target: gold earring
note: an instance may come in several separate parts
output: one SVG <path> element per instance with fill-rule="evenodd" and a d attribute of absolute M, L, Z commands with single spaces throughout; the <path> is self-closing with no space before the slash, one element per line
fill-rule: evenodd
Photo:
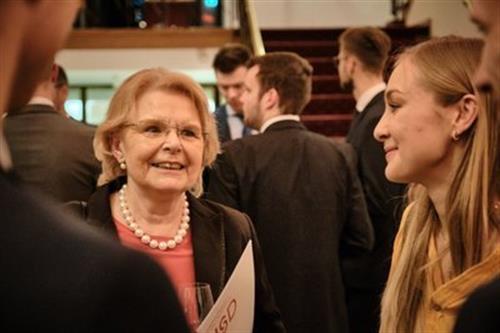
<path fill-rule="evenodd" d="M 458 141 L 459 139 L 459 135 L 460 135 L 457 130 L 453 130 L 452 133 L 452 135 L 451 136 L 454 141 Z"/>

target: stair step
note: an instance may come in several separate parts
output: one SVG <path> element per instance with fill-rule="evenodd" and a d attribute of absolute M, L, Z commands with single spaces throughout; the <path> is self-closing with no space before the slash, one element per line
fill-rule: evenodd
<path fill-rule="evenodd" d="M 342 137 L 346 135 L 348 131 L 350 124 L 352 120 L 352 115 L 302 115 L 301 120 L 306 127 L 310 130 L 330 137 Z"/>
<path fill-rule="evenodd" d="M 293 52 L 298 54 L 306 58 L 309 57 L 332 57 L 338 53 L 338 46 L 336 42 L 323 41 L 311 42 L 307 42 L 305 45 L 293 42 L 291 43 L 272 42 L 266 41 L 265 46 L 266 52 L 277 52 L 281 51 L 286 52 Z"/>
<path fill-rule="evenodd" d="M 338 71 L 336 66 L 333 60 L 333 56 L 329 56 L 327 57 L 310 57 L 306 58 L 313 67 L 314 69 L 314 75 L 337 75 Z"/>
<path fill-rule="evenodd" d="M 306 106 L 303 112 L 305 114 L 351 114 L 355 107 L 355 102 L 350 94 L 342 94 L 339 93 L 335 94 L 321 94 L 313 95 L 310 102 Z"/>
<path fill-rule="evenodd" d="M 332 57 L 338 54 L 338 37 L 344 30 L 343 28 L 325 29 L 263 29 L 262 34 L 267 52 L 282 51 L 295 52 L 308 60 L 314 68 L 313 77 L 312 98 L 304 110 L 301 118 L 307 128 L 311 130 L 325 135 L 329 137 L 338 138 L 346 135 L 350 125 L 353 111 L 355 107 L 355 102 L 351 95 L 341 91 L 337 70 Z M 393 45 L 391 53 L 395 54 L 404 46 L 413 45 L 429 38 L 430 34 L 430 23 L 412 27 L 404 27 L 394 26 L 383 28 L 391 38 Z M 390 59 L 389 63 L 393 63 L 394 59 Z"/>
<path fill-rule="evenodd" d="M 276 48 L 281 47 L 292 47 L 296 46 L 313 47 L 325 46 L 334 47 L 338 47 L 338 45 L 337 41 L 325 40 L 302 40 L 286 41 L 282 41 L 270 40 L 265 42 L 265 46 L 268 47 L 272 47 Z"/>
<path fill-rule="evenodd" d="M 339 78 L 337 75 L 314 75 L 312 79 L 312 94 L 327 94 L 342 93 L 340 85 Z"/>
<path fill-rule="evenodd" d="M 279 29 L 267 29 L 262 31 L 263 40 L 336 40 L 340 34 L 344 29 L 285 29 L 287 30 Z"/>
<path fill-rule="evenodd" d="M 340 35 L 344 30 L 344 28 L 317 29 L 313 28 L 311 29 L 265 29 L 261 31 L 263 40 L 267 41 L 274 40 L 286 41 L 301 40 L 327 40 L 336 41 Z M 430 22 L 421 25 L 417 25 L 410 27 L 388 27 L 382 28 L 391 38 L 393 40 L 400 40 L 404 39 L 413 41 L 420 38 L 423 40 L 428 39 L 431 34 L 431 27 Z"/>

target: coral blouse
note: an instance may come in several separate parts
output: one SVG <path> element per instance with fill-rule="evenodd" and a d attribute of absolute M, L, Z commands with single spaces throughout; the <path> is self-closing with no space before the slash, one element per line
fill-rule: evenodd
<path fill-rule="evenodd" d="M 195 281 L 194 259 L 192 237 L 190 229 L 181 243 L 173 249 L 162 251 L 158 249 L 154 249 L 145 244 L 125 225 L 115 218 L 112 218 L 117 229 L 119 239 L 123 245 L 138 251 L 145 253 L 151 257 L 162 267 L 169 277 L 177 292 L 180 302 L 184 304 L 183 290 L 183 286 L 192 285 Z M 171 237 L 166 237 L 150 235 L 153 238 L 159 241 L 167 241 Z M 195 318 L 188 318 L 188 320 L 195 320 Z"/>

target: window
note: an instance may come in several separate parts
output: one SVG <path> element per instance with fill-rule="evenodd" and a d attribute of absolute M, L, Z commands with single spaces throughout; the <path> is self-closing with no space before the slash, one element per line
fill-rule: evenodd
<path fill-rule="evenodd" d="M 90 86 L 76 86 L 70 87 L 68 98 L 65 104 L 66 112 L 74 119 L 84 123 L 97 126 L 103 122 L 107 113 L 110 101 L 116 89 L 111 86 Z M 202 85 L 208 99 L 209 111 L 214 113 L 219 98 L 217 89 L 214 84 Z"/>

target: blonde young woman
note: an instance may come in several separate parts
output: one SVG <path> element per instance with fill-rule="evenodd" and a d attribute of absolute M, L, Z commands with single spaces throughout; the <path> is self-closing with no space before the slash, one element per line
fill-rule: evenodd
<path fill-rule="evenodd" d="M 498 161 L 498 116 L 489 96 L 477 91 L 473 83 L 473 76 L 480 60 L 482 45 L 480 40 L 451 37 L 445 37 L 428 41 L 409 49 L 401 55 L 390 78 L 386 92 L 386 110 L 374 133 L 377 139 L 383 142 L 388 164 L 385 171 L 387 178 L 396 182 L 413 183 L 411 201 L 404 214 L 395 243 L 391 271 L 383 297 L 380 332 L 450 332 L 458 310 L 465 299 L 472 291 L 500 274 L 499 199 L 495 166 Z"/>
<path fill-rule="evenodd" d="M 104 185 L 89 199 L 87 213 L 88 222 L 106 231 L 126 246 L 149 254 L 162 266 L 177 288 L 196 282 L 208 282 L 216 300 L 236 265 L 248 241 L 253 240 L 256 281 L 255 294 L 254 332 L 280 332 L 284 331 L 263 264 L 259 246 L 250 220 L 246 215 L 221 205 L 197 198 L 201 193 L 201 176 L 203 168 L 213 162 L 219 149 L 215 122 L 208 110 L 207 99 L 201 87 L 187 76 L 159 69 L 148 69 L 137 72 L 123 83 L 112 98 L 106 119 L 97 131 L 94 146 L 98 158 L 102 163 L 103 173 L 100 180 Z M 195 326 L 197 318 L 187 318 Z"/>

